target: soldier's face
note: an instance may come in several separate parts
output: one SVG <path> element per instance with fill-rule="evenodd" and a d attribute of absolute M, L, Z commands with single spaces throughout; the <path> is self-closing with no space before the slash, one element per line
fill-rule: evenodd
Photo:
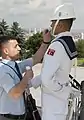
<path fill-rule="evenodd" d="M 17 41 L 15 40 L 9 40 L 4 46 L 4 52 L 6 55 L 7 56 L 13 60 L 15 60 L 19 58 L 21 49 L 19 46 Z"/>
<path fill-rule="evenodd" d="M 54 29 L 54 35 L 55 35 L 59 34 L 60 30 L 60 23 L 58 22 L 57 26 L 56 23 L 57 21 L 56 20 L 52 20 L 51 22 L 52 34 Z"/>

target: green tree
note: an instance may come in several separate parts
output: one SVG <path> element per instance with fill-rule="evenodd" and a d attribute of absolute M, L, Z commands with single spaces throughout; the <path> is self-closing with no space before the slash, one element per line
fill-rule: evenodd
<path fill-rule="evenodd" d="M 34 55 L 36 51 L 37 51 L 41 44 L 43 40 L 43 36 L 42 33 L 36 33 L 38 34 L 34 34 L 34 35 L 29 37 L 25 42 L 25 53 L 24 54 L 25 58 L 32 57 L 30 56 Z M 54 39 L 54 36 L 51 36 L 51 40 Z"/>
<path fill-rule="evenodd" d="M 3 18 L 0 22 L 0 35 L 7 35 L 9 32 L 9 26 Z"/>
<path fill-rule="evenodd" d="M 76 42 L 76 46 L 78 54 L 78 58 L 84 58 L 84 40 L 79 40 Z"/>
<path fill-rule="evenodd" d="M 10 36 L 11 36 L 15 37 L 18 41 L 22 51 L 21 50 L 22 55 L 21 53 L 21 59 L 24 59 L 25 48 L 24 47 L 25 40 L 24 33 L 22 29 L 19 24 L 20 23 L 14 22 L 13 23 L 10 29 Z"/>
<path fill-rule="evenodd" d="M 42 33 L 36 33 L 38 34 L 34 34 L 34 35 L 29 37 L 25 42 L 25 52 L 26 50 L 25 54 L 25 58 L 31 57 L 37 50 L 40 46 L 43 39 L 42 37 Z"/>
<path fill-rule="evenodd" d="M 15 22 L 14 21 L 10 29 L 10 31 L 11 36 L 12 36 L 16 37 L 21 39 L 19 40 L 23 40 L 24 36 L 24 33 L 22 29 L 19 25 L 19 23 Z"/>

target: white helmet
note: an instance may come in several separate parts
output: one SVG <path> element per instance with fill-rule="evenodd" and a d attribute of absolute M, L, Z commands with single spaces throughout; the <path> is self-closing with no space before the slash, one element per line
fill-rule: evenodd
<path fill-rule="evenodd" d="M 65 3 L 61 5 L 60 5 L 57 7 L 56 8 L 53 16 L 51 20 L 60 20 L 72 18 L 75 20 L 76 19 L 73 6 L 71 3 Z"/>

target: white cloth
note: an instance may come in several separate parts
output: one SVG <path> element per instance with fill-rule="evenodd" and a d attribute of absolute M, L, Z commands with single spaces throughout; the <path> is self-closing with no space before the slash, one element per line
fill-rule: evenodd
<path fill-rule="evenodd" d="M 43 119 L 41 120 L 52 120 L 50 119 L 56 120 L 60 120 L 60 119 L 56 117 L 58 116 L 55 116 L 55 114 L 64 115 L 66 116 L 68 111 L 68 98 L 71 91 L 71 88 L 69 86 L 63 87 L 61 85 L 69 82 L 69 74 L 71 70 L 72 62 L 69 58 L 63 46 L 60 42 L 56 41 L 58 42 L 54 42 L 51 44 L 50 45 L 47 50 L 44 57 L 42 70 L 41 72 L 42 88 L 42 113 Z M 63 32 L 65 33 L 61 33 L 57 36 L 57 40 L 59 37 L 66 36 L 70 36 L 72 35 L 68 32 Z M 64 117 L 62 120 L 65 120 Z M 50 50 L 50 54 L 49 52 Z M 52 52 L 53 51 L 55 52 Z"/>
<path fill-rule="evenodd" d="M 42 120 L 44 120 L 46 115 L 47 115 L 47 119 L 45 120 L 66 120 L 66 115 L 55 114 L 51 114 L 49 111 L 48 113 L 44 113 L 44 116 L 42 116 Z M 50 115 L 51 115 L 51 116 L 50 117 Z"/>
<path fill-rule="evenodd" d="M 71 87 L 69 86 L 62 86 L 64 87 L 60 86 L 63 85 L 69 82 L 69 74 L 71 70 L 72 62 L 69 58 L 62 44 L 57 41 L 58 42 L 53 42 L 49 47 L 46 52 L 43 60 L 43 64 L 42 68 L 41 75 L 36 77 L 35 80 L 31 81 L 31 85 L 36 88 L 37 87 L 41 84 L 42 84 L 41 89 L 42 95 L 41 99 L 42 103 L 42 120 L 66 120 L 66 116 L 68 112 L 68 98 L 71 91 Z M 71 36 L 70 32 L 66 32 L 59 34 L 57 37 L 57 39 L 62 36 Z M 53 51 L 55 52 L 52 52 Z"/>
<path fill-rule="evenodd" d="M 41 81 L 41 77 L 42 76 L 38 75 L 36 76 L 32 79 L 29 81 L 28 82 L 28 87 L 31 88 L 29 87 L 34 87 L 35 89 L 39 87 L 40 85 L 41 87 L 42 82 Z"/>

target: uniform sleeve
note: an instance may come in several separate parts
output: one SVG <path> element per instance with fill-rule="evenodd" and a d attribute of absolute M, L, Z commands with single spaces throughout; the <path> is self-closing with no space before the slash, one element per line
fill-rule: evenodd
<path fill-rule="evenodd" d="M 14 79 L 11 75 L 12 74 L 7 73 L 5 74 L 4 74 L 0 81 L 1 85 L 7 93 L 15 86 Z"/>
<path fill-rule="evenodd" d="M 33 65 L 33 60 L 34 59 L 30 58 L 19 62 L 18 64 L 23 74 L 25 72 L 26 68 L 26 66 L 28 66 L 32 67 Z"/>
<path fill-rule="evenodd" d="M 39 75 L 37 76 L 36 76 L 32 79 L 30 80 L 28 84 L 30 88 L 31 87 L 34 87 L 35 89 L 39 87 L 41 84 L 41 76 Z"/>
<path fill-rule="evenodd" d="M 53 80 L 54 74 L 56 74 L 58 70 L 60 67 L 61 62 L 63 59 L 62 55 L 63 57 L 63 51 L 64 49 L 62 45 L 60 44 L 62 43 L 56 42 L 55 42 L 51 44 L 47 50 L 44 57 L 42 70 L 41 73 L 42 84 L 46 87 L 48 87 L 50 89 L 55 90 L 56 86 L 56 82 L 55 84 L 56 81 Z"/>

